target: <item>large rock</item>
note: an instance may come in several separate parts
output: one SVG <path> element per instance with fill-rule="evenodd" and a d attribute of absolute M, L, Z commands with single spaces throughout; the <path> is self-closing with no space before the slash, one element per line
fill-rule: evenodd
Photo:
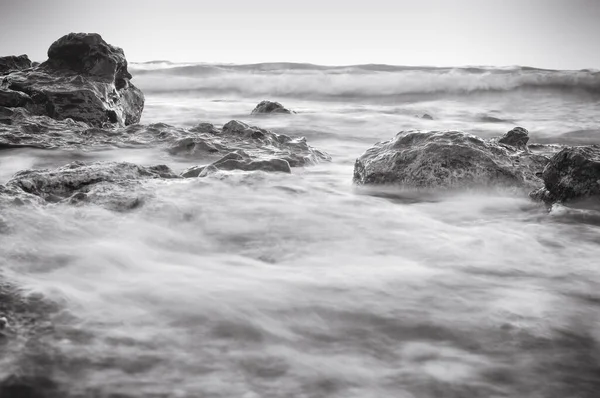
<path fill-rule="evenodd" d="M 286 108 L 280 103 L 266 100 L 259 103 L 254 109 L 251 113 L 252 115 L 273 114 L 289 114 L 296 113 Z"/>
<path fill-rule="evenodd" d="M 544 182 L 544 187 L 531 193 L 531 197 L 550 203 L 569 203 L 590 200 L 600 206 L 600 146 L 595 146 L 565 148 L 553 156 L 543 171 L 542 177 Z"/>
<path fill-rule="evenodd" d="M 538 174 L 548 162 L 548 156 L 499 144 L 494 140 L 485 140 L 471 134 L 457 131 L 404 131 L 397 134 L 392 140 L 379 143 L 367 151 L 356 161 L 354 171 L 354 182 L 358 184 L 395 184 L 415 188 L 451 188 L 501 185 L 514 187 L 535 188 L 543 184 Z"/>
<path fill-rule="evenodd" d="M 34 115 L 44 115 L 60 120 L 70 118 L 77 121 L 82 121 L 94 126 L 114 125 L 123 126 L 139 122 L 144 106 L 144 97 L 141 91 L 130 83 L 131 75 L 127 69 L 127 63 L 122 49 L 109 45 L 97 34 L 71 33 L 54 42 L 48 50 L 48 60 L 36 67 L 11 73 L 3 78 L 2 88 L 25 93 L 33 100 L 25 106 Z"/>
<path fill-rule="evenodd" d="M 0 75 L 2 75 L 10 72 L 15 71 L 31 68 L 32 64 L 31 60 L 29 59 L 27 55 L 22 55 L 18 56 L 8 56 L 0 57 Z"/>
<path fill-rule="evenodd" d="M 38 197 L 46 203 L 66 202 L 75 204 L 89 202 L 95 203 L 114 210 L 128 210 L 139 206 L 144 201 L 140 194 L 140 189 L 135 189 L 140 180 L 167 178 L 180 178 L 166 166 L 162 165 L 149 167 L 145 167 L 125 162 L 101 162 L 87 163 L 76 161 L 54 170 L 26 170 L 16 173 L 4 188 L 7 195 L 21 191 L 30 196 Z"/>

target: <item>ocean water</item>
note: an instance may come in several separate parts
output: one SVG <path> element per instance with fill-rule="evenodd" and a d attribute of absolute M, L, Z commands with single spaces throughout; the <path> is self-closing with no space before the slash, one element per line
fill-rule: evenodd
<path fill-rule="evenodd" d="M 0 359 L 0 378 L 19 372 L 46 375 L 60 385 L 64 397 L 222 397 L 595 398 L 600 390 L 600 216 L 559 207 L 550 211 L 519 193 L 510 191 L 429 192 L 425 194 L 394 188 L 383 194 L 356 188 L 352 183 L 353 161 L 372 145 L 406 129 L 442 130 L 457 129 L 485 137 L 498 136 L 518 125 L 529 129 L 532 143 L 600 144 L 600 73 L 596 71 L 554 71 L 529 68 L 424 68 L 377 65 L 330 67 L 302 64 L 216 65 L 159 63 L 131 64 L 133 82 L 145 92 L 146 102 L 142 123 L 162 122 L 186 128 L 205 121 L 220 125 L 234 119 L 294 136 L 305 136 L 310 145 L 329 152 L 333 162 L 293 170 L 292 175 L 260 172 L 223 172 L 207 178 L 142 182 L 137 189 L 147 197 L 142 208 L 119 214 L 93 205 L 78 207 L 59 205 L 37 209 L 9 208 L 0 215 L 0 269 L 28 295 L 44 295 L 60 308 L 51 317 L 55 326 L 36 347 L 16 346 L 13 354 Z M 166 164 L 178 171 L 207 160 L 172 157 L 156 149 L 85 151 L 47 151 L 24 149 L 0 153 L 0 184 L 21 168 L 60 166 L 73 160 L 123 160 L 145 165 Z M 299 113 L 291 116 L 251 117 L 249 112 L 262 99 L 276 100 Z M 418 118 L 427 112 L 434 120 Z"/>

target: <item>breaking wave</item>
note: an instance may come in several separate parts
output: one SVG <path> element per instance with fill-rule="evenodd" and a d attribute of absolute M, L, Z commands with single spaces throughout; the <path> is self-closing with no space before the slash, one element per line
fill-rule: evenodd
<path fill-rule="evenodd" d="M 284 97 L 337 97 L 350 98 L 394 96 L 412 94 L 465 94 L 479 92 L 508 91 L 524 89 L 546 89 L 558 91 L 569 91 L 600 95 L 600 70 L 560 71 L 521 67 L 490 68 L 486 67 L 444 68 L 426 67 L 408 67 L 384 65 L 365 65 L 334 67 L 305 64 L 275 63 L 246 65 L 179 64 L 161 62 L 140 64 L 133 64 L 131 68 L 136 76 L 135 83 L 145 91 L 151 93 L 196 92 L 227 93 L 251 97 L 269 95 Z"/>

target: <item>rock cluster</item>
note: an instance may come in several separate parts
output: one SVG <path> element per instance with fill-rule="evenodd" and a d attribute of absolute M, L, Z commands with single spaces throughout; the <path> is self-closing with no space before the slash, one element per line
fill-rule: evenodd
<path fill-rule="evenodd" d="M 103 126 L 110 125 L 125 126 L 139 122 L 144 105 L 144 95 L 129 81 L 132 77 L 127 68 L 127 61 L 122 50 L 105 42 L 99 34 L 71 33 L 55 41 L 48 50 L 48 60 L 34 67 L 24 61 L 12 68 L 2 79 L 0 86 L 0 107 L 24 107 L 33 115 L 46 116 L 58 120 L 71 119 L 84 122 L 92 126 Z M 20 67 L 27 64 L 27 68 Z"/>

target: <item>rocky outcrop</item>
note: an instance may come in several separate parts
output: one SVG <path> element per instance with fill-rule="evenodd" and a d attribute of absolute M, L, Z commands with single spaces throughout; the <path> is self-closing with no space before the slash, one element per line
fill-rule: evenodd
<path fill-rule="evenodd" d="M 259 103 L 250 114 L 254 115 L 275 114 L 291 114 L 296 113 L 286 108 L 280 103 L 266 100 Z"/>
<path fill-rule="evenodd" d="M 6 56 L 0 57 L 0 75 L 6 74 L 10 72 L 15 71 L 31 68 L 32 64 L 31 60 L 29 59 L 27 55 L 22 55 L 18 56 Z"/>
<path fill-rule="evenodd" d="M 552 157 L 543 171 L 542 175 L 544 186 L 530 195 L 535 199 L 542 200 L 547 203 L 561 203 L 566 204 L 587 201 L 595 202 L 600 207 L 600 146 L 588 146 L 586 147 L 571 147 L 563 149 Z"/>
<path fill-rule="evenodd" d="M 286 160 L 274 158 L 270 159 L 262 159 L 256 160 L 243 151 L 240 150 L 230 153 L 218 160 L 206 166 L 195 166 L 188 169 L 181 174 L 182 177 L 203 177 L 213 172 L 221 170 L 263 171 L 266 172 L 278 172 L 291 173 L 291 169 L 289 164 Z"/>
<path fill-rule="evenodd" d="M 86 163 L 77 161 L 54 170 L 27 170 L 16 173 L 4 188 L 7 196 L 12 193 L 18 198 L 22 191 L 25 195 L 41 198 L 42 203 L 50 203 L 65 202 L 75 204 L 90 202 L 104 206 L 113 210 L 128 210 L 139 206 L 143 201 L 137 189 L 132 189 L 140 180 L 180 178 L 166 166 L 162 165 L 150 167 L 145 167 L 125 162 L 104 162 Z"/>
<path fill-rule="evenodd" d="M 59 39 L 51 45 L 48 51 L 48 60 L 35 67 L 10 73 L 3 78 L 1 88 L 24 93 L 32 100 L 21 105 L 34 115 L 44 115 L 58 120 L 71 119 L 84 122 L 94 126 L 116 125 L 125 126 L 139 122 L 144 105 L 144 97 L 141 91 L 130 83 L 131 75 L 127 69 L 127 63 L 122 49 L 107 44 L 99 34 L 72 33 Z"/>
<path fill-rule="evenodd" d="M 354 182 L 358 184 L 395 184 L 415 188 L 450 188 L 488 186 L 505 186 L 527 188 L 536 188 L 542 185 L 539 173 L 549 161 L 547 153 L 534 152 L 500 144 L 493 140 L 485 140 L 471 134 L 457 131 L 413 131 L 401 131 L 392 140 L 379 143 L 367 151 L 356 161 L 354 171 Z"/>
<path fill-rule="evenodd" d="M 529 139 L 528 131 L 522 127 L 515 127 L 498 140 L 498 142 L 503 144 L 512 146 L 518 148 L 525 148 Z"/>

